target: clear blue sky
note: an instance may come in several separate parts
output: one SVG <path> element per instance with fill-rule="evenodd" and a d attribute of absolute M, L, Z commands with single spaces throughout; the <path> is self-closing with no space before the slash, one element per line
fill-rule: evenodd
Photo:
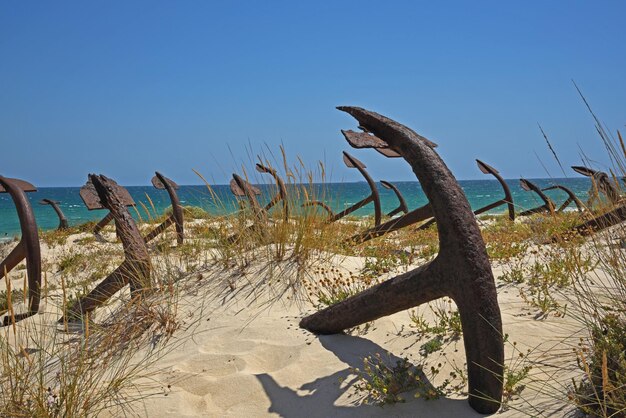
<path fill-rule="evenodd" d="M 598 115 L 614 133 L 626 125 L 626 1 L 539 1 L 417 2 L 323 1 L 292 1 L 209 1 L 3 2 L 0 8 L 0 174 L 27 179 L 40 186 L 83 185 L 88 172 L 104 173 L 127 185 L 147 184 L 156 169 L 182 184 L 200 183 L 192 168 L 223 184 L 233 170 L 248 159 L 248 146 L 256 152 L 284 145 L 292 162 L 298 154 L 311 166 L 320 159 L 332 167 L 334 180 L 359 180 L 341 161 L 341 150 L 349 149 L 338 130 L 356 127 L 352 118 L 334 109 L 338 105 L 358 105 L 388 115 L 438 143 L 438 150 L 458 179 L 484 178 L 472 161 L 478 157 L 498 168 L 506 178 L 548 176 L 534 154 L 538 154 L 554 177 L 562 176 L 536 124 L 542 124 L 565 166 L 580 163 L 579 146 L 592 158 L 606 162 L 592 119 L 571 83 L 574 78 Z M 400 160 L 387 160 L 371 150 L 353 150 L 377 179 L 414 180 L 408 166 Z"/>

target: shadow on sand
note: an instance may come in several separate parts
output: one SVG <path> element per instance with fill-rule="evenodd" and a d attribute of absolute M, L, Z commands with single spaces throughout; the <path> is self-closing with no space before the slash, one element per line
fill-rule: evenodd
<path fill-rule="evenodd" d="M 351 376 L 350 368 L 363 368 L 363 357 L 379 353 L 386 353 L 385 349 L 367 339 L 342 334 L 318 336 L 323 347 L 334 354 L 340 360 L 346 364 L 346 368 L 331 375 L 319 378 L 303 385 L 295 390 L 288 387 L 280 386 L 269 374 L 260 374 L 256 375 L 271 401 L 271 405 L 267 412 L 278 414 L 283 417 L 379 417 L 478 417 L 482 416 L 471 409 L 465 399 L 453 399 L 443 398 L 429 401 L 413 398 L 413 392 L 406 393 L 407 402 L 382 407 L 374 405 L 364 404 L 355 398 L 352 406 L 344 405 L 338 406 L 334 404 L 346 392 L 351 381 L 340 384 Z M 393 365 L 400 358 L 390 354 L 389 360 Z M 309 392 L 302 395 L 298 392 Z M 307 361 L 304 357 L 300 361 Z"/>

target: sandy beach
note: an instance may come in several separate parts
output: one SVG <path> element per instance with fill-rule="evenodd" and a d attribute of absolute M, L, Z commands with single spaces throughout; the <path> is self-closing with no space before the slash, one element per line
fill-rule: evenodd
<path fill-rule="evenodd" d="M 109 406 L 102 410 L 103 416 L 119 416 L 120 412 L 140 416 L 281 416 L 285 417 L 306 416 L 390 416 L 465 417 L 480 416 L 467 404 L 466 385 L 461 376 L 466 366 L 462 335 L 454 335 L 448 328 L 432 334 L 419 329 L 415 317 L 433 325 L 442 318 L 436 313 L 457 311 L 452 301 L 440 300 L 386 317 L 337 335 L 317 336 L 299 327 L 299 321 L 319 306 L 314 285 L 339 277 L 365 278 L 372 257 L 319 253 L 303 275 L 288 253 L 282 262 L 270 259 L 259 249 L 252 250 L 247 265 L 225 268 L 216 249 L 201 246 L 198 238 L 178 248 L 167 238 L 151 246 L 156 276 L 176 276 L 176 313 L 172 319 L 177 326 L 154 358 L 145 362 L 154 348 L 152 343 L 137 344 L 130 361 L 146 365 L 121 392 L 120 398 L 134 401 L 123 406 Z M 505 403 L 498 415 L 511 416 L 563 414 L 572 408 L 563 397 L 570 378 L 575 375 L 576 356 L 572 348 L 581 329 L 580 323 L 570 315 L 544 314 L 523 299 L 520 292 L 526 286 L 501 279 L 513 264 L 507 261 L 492 261 L 505 335 L 505 359 L 510 371 L 516 373 L 528 366 L 528 370 L 505 397 Z M 63 290 L 61 284 L 92 276 L 96 257 L 108 256 L 107 270 L 121 260 L 121 251 L 110 226 L 105 234 L 110 243 L 97 243 L 88 232 L 64 236 L 62 242 L 46 239 L 42 249 L 47 291 L 41 314 L 17 324 L 18 329 L 41 329 L 46 337 L 69 341 L 86 338 L 84 325 L 73 323 L 66 332 L 62 324 L 54 324 L 62 313 Z M 358 387 L 366 358 L 373 359 L 377 356 L 390 367 L 403 359 L 425 371 L 424 386 L 398 394 L 403 401 L 383 406 Z M 127 289 L 91 318 L 94 324 L 108 322 L 129 299 Z M 426 259 L 417 259 L 410 263 L 395 267 L 375 278 L 377 283 L 423 264 Z M 533 265 L 539 246 L 529 246 L 522 260 L 525 266 Z M 213 222 L 194 220 L 187 225 L 188 230 L 201 229 Z M 442 388 L 437 399 L 426 400 L 429 388 Z M 11 276 L 14 289 L 23 280 L 19 270 Z M 424 347 L 434 338 L 441 342 L 431 351 Z M 494 221 L 486 220 L 480 224 L 488 228 Z M 9 336 L 13 333 L 10 327 L 5 329 Z"/>

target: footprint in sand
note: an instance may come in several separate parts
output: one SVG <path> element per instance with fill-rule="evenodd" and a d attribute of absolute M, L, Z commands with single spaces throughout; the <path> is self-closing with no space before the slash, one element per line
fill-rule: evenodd
<path fill-rule="evenodd" d="M 196 355 L 189 359 L 177 365 L 176 369 L 186 373 L 201 375 L 208 377 L 217 377 L 230 375 L 238 372 L 246 368 L 246 361 L 239 356 L 235 355 L 207 353 L 200 350 L 200 355 Z"/>

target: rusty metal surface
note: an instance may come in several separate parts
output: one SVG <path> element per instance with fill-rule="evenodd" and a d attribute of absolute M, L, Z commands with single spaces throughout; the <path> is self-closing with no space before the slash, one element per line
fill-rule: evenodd
<path fill-rule="evenodd" d="M 598 191 L 604 194 L 612 204 L 617 204 L 620 199 L 620 194 L 616 185 L 611 179 L 611 178 L 607 173 L 582 166 L 572 166 L 572 169 L 580 174 L 591 178 L 593 187 Z"/>
<path fill-rule="evenodd" d="M 246 197 L 246 192 L 239 185 L 237 181 L 233 178 L 234 179 L 231 179 L 229 184 L 231 191 L 235 196 L 242 197 Z M 252 185 L 246 181 L 249 190 L 253 196 L 257 196 L 262 194 L 259 188 L 256 187 Z"/>
<path fill-rule="evenodd" d="M 328 206 L 316 201 L 306 203 L 302 205 L 303 207 L 308 206 L 314 206 L 321 207 L 330 213 L 327 222 L 332 223 L 352 213 L 370 203 L 374 203 L 374 221 L 375 227 L 380 226 L 382 218 L 382 212 L 379 193 L 376 184 L 366 171 L 366 166 L 360 161 L 351 155 L 344 151 L 343 154 L 343 160 L 347 167 L 352 168 L 356 168 L 366 181 L 370 190 L 370 195 L 359 201 L 349 207 L 338 213 L 333 213 Z M 373 138 L 374 143 L 379 139 L 370 135 L 366 135 Z M 360 142 L 361 146 L 365 141 Z M 355 132 L 349 131 L 353 134 Z"/>
<path fill-rule="evenodd" d="M 587 236 L 610 227 L 626 221 L 626 205 L 620 205 L 601 215 L 595 217 L 574 227 L 572 230 L 583 236 Z"/>
<path fill-rule="evenodd" d="M 524 178 L 520 179 L 520 187 L 526 191 L 531 191 L 536 193 L 540 197 L 544 204 L 537 207 L 526 210 L 518 214 L 518 216 L 527 216 L 538 213 L 548 213 L 552 214 L 555 210 L 555 206 L 551 199 L 546 195 L 543 192 L 539 187 L 530 181 Z"/>
<path fill-rule="evenodd" d="M 515 218 L 515 212 L 512 194 L 507 184 L 496 169 L 478 159 L 476 161 L 479 168 L 484 174 L 490 174 L 495 177 L 501 186 L 505 194 L 504 198 L 482 208 L 476 210 L 473 214 L 477 215 L 483 213 L 495 208 L 506 204 L 508 209 L 509 218 L 512 222 Z"/>
<path fill-rule="evenodd" d="M 394 209 L 387 214 L 387 216 L 392 217 L 397 214 L 401 212 L 405 214 L 408 213 L 408 207 L 404 198 L 402 194 L 396 186 L 392 183 L 387 181 L 381 180 L 380 182 L 382 186 L 393 191 L 398 199 L 399 205 Z"/>
<path fill-rule="evenodd" d="M 41 253 L 37 226 L 33 211 L 25 192 L 37 191 L 33 185 L 23 180 L 6 178 L 0 175 L 0 192 L 9 193 L 17 211 L 22 237 L 18 244 L 0 264 L 0 277 L 4 278 L 5 273 L 9 272 L 19 264 L 22 260 L 26 260 L 26 271 L 28 287 L 28 306 L 26 312 L 5 316 L 2 320 L 2 326 L 6 326 L 32 316 L 38 312 L 40 303 L 41 275 Z"/>
<path fill-rule="evenodd" d="M 151 182 L 153 186 L 157 189 L 162 189 L 160 190 L 166 189 L 165 183 L 169 184 L 170 188 L 171 188 L 178 191 L 179 187 L 175 182 L 168 178 L 156 172 L 155 176 L 152 177 Z"/>
<path fill-rule="evenodd" d="M 273 207 L 280 202 L 282 202 L 283 214 L 283 220 L 287 221 L 289 217 L 289 206 L 286 186 L 284 182 L 275 169 L 267 165 L 256 163 L 256 170 L 261 173 L 265 173 L 270 174 L 273 178 L 275 182 L 278 189 L 278 193 L 268 202 L 264 209 L 267 212 Z"/>
<path fill-rule="evenodd" d="M 433 218 L 433 213 L 429 203 L 403 215 L 399 217 L 386 222 L 380 225 L 353 236 L 345 241 L 358 244 L 386 234 L 426 220 L 429 220 L 418 227 L 419 230 L 426 229 L 436 222 L 436 218 Z M 476 160 L 479 168 L 483 173 L 493 175 L 500 183 L 505 195 L 504 198 L 478 209 L 473 212 L 477 215 L 506 204 L 508 208 L 509 218 L 514 221 L 515 214 L 512 195 L 508 186 L 497 170 L 480 160 Z"/>
<path fill-rule="evenodd" d="M 247 199 L 251 211 L 253 215 L 253 221 L 252 225 L 246 228 L 240 233 L 236 233 L 227 238 L 229 242 L 233 243 L 237 242 L 249 232 L 253 232 L 259 236 L 263 241 L 267 236 L 267 230 L 266 230 L 268 223 L 267 212 L 261 207 L 256 198 L 256 188 L 237 174 L 232 174 L 233 178 L 231 181 L 231 190 L 241 191 L 243 195 Z M 244 209 L 245 205 L 241 208 Z"/>
<path fill-rule="evenodd" d="M 429 219 L 433 217 L 433 212 L 429 203 L 425 205 L 417 208 L 403 215 L 371 228 L 355 235 L 346 240 L 347 243 L 359 244 L 387 234 L 417 223 Z"/>
<path fill-rule="evenodd" d="M 429 200 L 434 216 L 437 220 L 440 245 L 440 252 L 434 260 L 416 269 L 388 280 L 332 306 L 302 319 L 299 326 L 319 334 L 332 334 L 446 296 L 452 298 L 458 306 L 462 324 L 468 371 L 469 393 L 469 405 L 480 413 L 494 413 L 499 409 L 503 391 L 503 374 L 504 354 L 501 318 L 494 279 L 484 243 L 474 215 L 461 188 L 445 164 L 433 149 L 410 129 L 379 114 L 355 107 L 340 107 L 339 109 L 353 116 L 360 124 L 402 155 L 411 166 Z"/>
<path fill-rule="evenodd" d="M 111 273 L 87 295 L 82 297 L 67 309 L 66 316 L 72 317 L 90 312 L 103 304 L 112 296 L 130 283 L 131 297 L 137 301 L 139 296 L 151 289 L 151 263 L 146 244 L 139 230 L 127 208 L 128 202 L 120 194 L 120 186 L 114 181 L 102 175 L 89 174 L 89 183 L 103 207 L 109 210 L 115 221 L 116 230 L 123 246 L 125 258 L 121 265 Z M 65 317 L 61 317 L 58 322 L 65 322 Z"/>
<path fill-rule="evenodd" d="M 154 176 L 151 180 L 154 187 L 158 189 L 165 189 L 167 192 L 170 199 L 172 210 L 172 214 L 162 223 L 145 236 L 145 243 L 149 242 L 157 236 L 164 232 L 170 225 L 174 224 L 176 230 L 177 242 L 179 245 L 184 243 L 184 212 L 176 191 L 179 187 L 175 182 L 156 171 Z"/>
<path fill-rule="evenodd" d="M 37 191 L 36 187 L 34 186 L 30 183 L 20 179 L 10 178 L 8 178 L 4 177 L 5 181 L 9 181 L 16 187 L 20 189 L 24 192 L 33 192 Z M 8 193 L 7 189 L 1 184 L 0 185 L 0 193 Z"/>
<path fill-rule="evenodd" d="M 59 219 L 59 224 L 57 228 L 59 230 L 68 229 L 68 222 L 64 214 L 58 204 L 61 202 L 51 200 L 44 197 L 39 203 L 43 205 L 50 205 L 53 209 L 57 215 Z"/>
<path fill-rule="evenodd" d="M 489 211 L 503 205 L 507 205 L 509 218 L 513 222 L 515 218 L 515 212 L 512 195 L 507 184 L 496 169 L 489 165 L 477 159 L 477 165 L 481 172 L 485 174 L 490 174 L 494 176 L 501 186 L 505 196 L 501 199 L 473 211 L 476 216 Z M 436 219 L 434 218 L 421 225 L 418 229 L 425 229 L 436 223 Z"/>
<path fill-rule="evenodd" d="M 85 205 L 89 210 L 103 209 L 105 208 L 100 199 L 91 180 L 88 180 L 86 184 L 81 187 L 79 194 Z M 123 187 L 114 182 L 112 186 L 115 190 L 121 202 L 126 206 L 135 206 L 135 202 L 127 190 Z"/>
<path fill-rule="evenodd" d="M 562 212 L 566 208 L 571 204 L 574 203 L 576 207 L 579 212 L 583 212 L 584 208 L 583 204 L 573 192 L 568 188 L 564 186 L 558 184 L 545 188 L 541 190 L 544 191 L 559 189 L 563 191 L 568 194 L 568 198 L 564 202 L 557 210 L 558 213 Z"/>
<path fill-rule="evenodd" d="M 333 214 L 334 214 L 332 210 L 328 205 L 323 202 L 319 201 L 309 201 L 311 202 L 306 202 L 302 204 L 302 207 L 319 207 L 323 209 L 327 214 L 329 218 L 333 216 Z"/>
<path fill-rule="evenodd" d="M 91 176 L 89 177 L 85 185 L 81 187 L 79 194 L 85 205 L 89 210 L 106 209 L 92 182 Z M 110 185 L 115 191 L 116 195 L 122 204 L 126 206 L 134 206 L 136 205 L 133 199 L 127 190 L 123 187 L 119 185 L 113 180 L 109 179 Z M 93 232 L 97 240 L 101 242 L 106 242 L 99 232 L 114 219 L 112 214 L 110 212 L 98 222 L 94 227 Z"/>

